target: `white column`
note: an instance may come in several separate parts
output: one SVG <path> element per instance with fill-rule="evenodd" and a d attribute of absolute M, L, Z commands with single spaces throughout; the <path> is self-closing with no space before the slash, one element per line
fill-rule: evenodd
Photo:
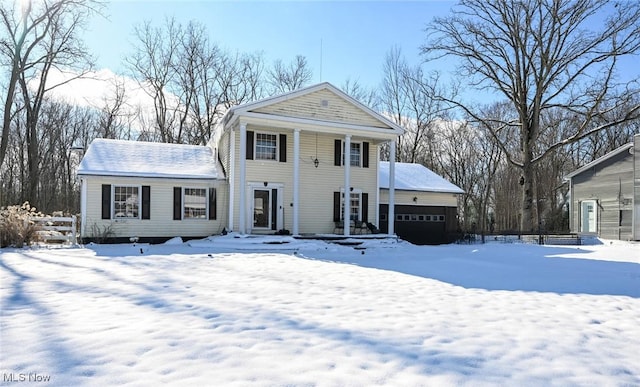
<path fill-rule="evenodd" d="M 229 171 L 229 175 L 227 180 L 229 187 L 229 206 L 227 210 L 228 212 L 228 230 L 230 231 L 234 230 L 234 209 L 235 187 L 235 175 L 236 177 L 235 169 L 236 165 L 235 156 L 236 155 L 235 148 L 235 132 L 232 128 L 230 134 L 229 156 L 230 164 Z"/>
<path fill-rule="evenodd" d="M 380 180 L 379 176 L 380 166 L 380 147 L 375 147 L 377 148 L 376 155 L 376 182 L 375 205 L 375 225 L 379 230 L 380 226 L 380 222 L 379 224 L 380 218 Z"/>
<path fill-rule="evenodd" d="M 300 129 L 295 129 L 293 139 L 294 139 L 293 160 L 293 229 L 292 235 L 299 235 L 299 173 L 300 133 Z"/>
<path fill-rule="evenodd" d="M 244 234 L 246 233 L 246 162 L 246 124 L 242 123 L 240 125 L 239 163 L 239 233 Z"/>
<path fill-rule="evenodd" d="M 345 135 L 345 142 L 343 154 L 344 154 L 344 220 L 344 227 L 343 232 L 344 236 L 350 236 L 350 216 L 351 218 L 350 209 L 350 155 L 351 135 Z"/>
<path fill-rule="evenodd" d="M 396 147 L 396 141 L 394 140 L 390 142 L 389 172 L 389 194 L 388 217 L 388 235 L 395 235 L 394 225 L 395 221 L 395 169 Z"/>

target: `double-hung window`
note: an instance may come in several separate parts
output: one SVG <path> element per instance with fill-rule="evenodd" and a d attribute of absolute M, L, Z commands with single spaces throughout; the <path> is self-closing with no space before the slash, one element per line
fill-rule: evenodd
<path fill-rule="evenodd" d="M 208 202 L 207 193 L 207 189 L 203 188 L 183 188 L 183 219 L 207 219 L 207 206 Z"/>
<path fill-rule="evenodd" d="M 256 133 L 255 158 L 258 160 L 277 160 L 278 143 L 278 139 L 277 134 L 261 133 Z"/>
<path fill-rule="evenodd" d="M 361 192 L 357 192 L 350 192 L 350 198 L 349 202 L 350 210 L 350 220 L 361 220 Z M 341 194 L 341 220 L 344 220 L 344 208 L 345 203 L 344 196 L 344 190 Z"/>
<path fill-rule="evenodd" d="M 362 155 L 361 148 L 361 143 L 354 142 L 350 142 L 350 150 L 349 155 L 350 165 L 353 166 L 357 166 L 357 167 L 361 166 L 361 159 Z M 344 164 L 344 153 L 345 144 L 343 141 L 342 163 L 343 166 Z"/>
<path fill-rule="evenodd" d="M 140 186 L 113 186 L 113 218 L 129 218 L 140 219 L 140 209 L 141 205 L 140 200 Z"/>

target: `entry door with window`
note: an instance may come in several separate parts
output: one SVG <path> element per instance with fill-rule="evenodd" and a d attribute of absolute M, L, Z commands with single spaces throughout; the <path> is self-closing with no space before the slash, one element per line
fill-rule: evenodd
<path fill-rule="evenodd" d="M 595 200 L 588 200 L 581 203 L 581 232 L 589 233 L 593 233 L 597 232 L 596 226 L 597 224 L 597 208 Z"/>
<path fill-rule="evenodd" d="M 279 202 L 279 189 L 275 188 L 268 187 L 264 188 L 253 188 L 253 229 L 266 229 L 277 230 L 283 227 L 282 222 L 282 212 L 281 205 Z"/>

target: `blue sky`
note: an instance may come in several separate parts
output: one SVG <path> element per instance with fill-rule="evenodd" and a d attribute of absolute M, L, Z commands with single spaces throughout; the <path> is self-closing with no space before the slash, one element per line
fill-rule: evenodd
<path fill-rule="evenodd" d="M 106 10 L 109 20 L 98 16 L 91 21 L 84 40 L 98 57 L 98 67 L 111 69 L 124 74 L 122 59 L 132 51 L 133 27 L 148 19 L 157 25 L 162 24 L 165 17 L 175 16 L 178 21 L 185 23 L 191 20 L 196 20 L 206 25 L 212 39 L 225 49 L 242 52 L 255 52 L 262 51 L 268 64 L 279 58 L 289 63 L 297 54 L 305 56 L 313 70 L 313 82 L 328 81 L 339 87 L 348 79 L 357 80 L 364 86 L 374 87 L 381 81 L 385 54 L 395 45 L 401 47 L 410 64 L 420 63 L 419 47 L 425 40 L 424 26 L 434 17 L 446 14 L 455 3 L 451 1 L 352 1 L 344 2 L 322 1 L 262 1 L 258 2 L 238 1 L 233 2 L 208 0 L 194 1 L 116 1 L 109 3 Z"/>

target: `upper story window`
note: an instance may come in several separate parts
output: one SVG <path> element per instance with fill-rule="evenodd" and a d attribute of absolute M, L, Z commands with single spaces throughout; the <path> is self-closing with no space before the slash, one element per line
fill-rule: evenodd
<path fill-rule="evenodd" d="M 278 143 L 276 134 L 260 133 L 256 133 L 255 159 L 260 160 L 277 160 L 277 147 Z"/>
<path fill-rule="evenodd" d="M 141 206 L 139 191 L 139 186 L 113 186 L 113 218 L 139 218 L 140 212 L 139 210 Z"/>
<path fill-rule="evenodd" d="M 350 142 L 350 147 L 348 155 L 348 159 L 351 166 L 369 168 L 369 142 Z M 334 157 L 334 166 L 345 166 L 345 147 L 346 143 L 340 139 L 335 139 Z"/>

